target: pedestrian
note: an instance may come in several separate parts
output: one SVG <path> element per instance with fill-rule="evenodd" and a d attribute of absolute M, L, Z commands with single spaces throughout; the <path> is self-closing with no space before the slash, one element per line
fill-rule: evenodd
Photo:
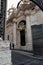
<path fill-rule="evenodd" d="M 13 51 L 14 49 L 14 43 L 12 43 Z"/>
<path fill-rule="evenodd" d="M 11 49 L 11 41 L 10 43 L 10 51 Z"/>

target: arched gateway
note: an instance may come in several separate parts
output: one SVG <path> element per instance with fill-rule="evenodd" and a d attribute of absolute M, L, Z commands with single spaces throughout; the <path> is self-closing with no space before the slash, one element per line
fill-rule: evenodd
<path fill-rule="evenodd" d="M 20 30 L 20 44 L 21 46 L 25 46 L 26 45 L 25 38 L 25 33 L 26 25 L 26 21 L 25 20 L 21 20 L 23 21 L 19 22 L 18 27 Z"/>

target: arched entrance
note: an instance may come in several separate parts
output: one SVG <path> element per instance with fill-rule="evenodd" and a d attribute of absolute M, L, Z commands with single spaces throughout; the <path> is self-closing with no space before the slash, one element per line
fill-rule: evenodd
<path fill-rule="evenodd" d="M 21 46 L 25 46 L 26 45 L 25 38 L 25 34 L 26 22 L 25 20 L 22 20 L 19 24 L 18 26 L 20 30 L 20 44 Z"/>

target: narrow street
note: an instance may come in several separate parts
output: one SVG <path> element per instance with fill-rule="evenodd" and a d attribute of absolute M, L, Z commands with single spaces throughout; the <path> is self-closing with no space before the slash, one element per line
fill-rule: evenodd
<path fill-rule="evenodd" d="M 40 59 L 40 60 L 36 58 L 34 58 L 28 55 L 26 56 L 25 54 L 21 53 L 19 52 L 21 51 L 12 50 L 11 54 L 12 60 L 12 65 L 22 65 L 20 64 L 24 65 L 22 64 L 27 65 L 43 65 L 43 60 Z"/>

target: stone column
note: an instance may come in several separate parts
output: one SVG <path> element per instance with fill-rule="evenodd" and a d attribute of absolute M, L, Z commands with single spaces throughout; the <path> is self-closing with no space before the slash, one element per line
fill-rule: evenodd
<path fill-rule="evenodd" d="M 16 20 L 13 20 L 13 42 L 15 46 L 16 44 Z"/>
<path fill-rule="evenodd" d="M 27 10 L 26 13 L 26 42 L 27 50 L 33 51 L 31 50 L 33 50 L 32 41 L 32 37 L 31 29 L 31 25 L 30 21 L 31 23 L 30 18 L 30 14 Z"/>

